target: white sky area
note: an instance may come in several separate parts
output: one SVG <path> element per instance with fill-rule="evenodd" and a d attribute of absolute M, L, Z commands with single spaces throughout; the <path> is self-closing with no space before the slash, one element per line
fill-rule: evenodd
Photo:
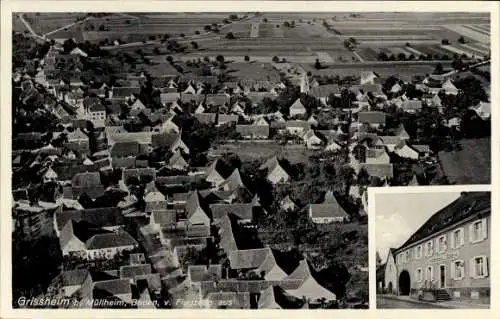
<path fill-rule="evenodd" d="M 375 224 L 376 248 L 379 253 L 383 263 L 385 263 L 389 248 L 398 248 L 435 213 L 455 200 L 460 196 L 460 192 L 438 192 L 436 193 L 382 194 L 377 194 L 375 200 L 375 205 L 376 217 Z"/>

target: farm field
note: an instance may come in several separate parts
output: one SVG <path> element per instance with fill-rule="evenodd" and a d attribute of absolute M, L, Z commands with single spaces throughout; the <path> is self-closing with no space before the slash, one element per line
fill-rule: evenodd
<path fill-rule="evenodd" d="M 73 23 L 77 21 L 77 18 L 85 18 L 87 14 L 83 13 L 52 13 L 24 13 L 24 17 L 30 24 L 34 31 L 41 35 L 45 34 L 56 29 L 66 26 Z"/>

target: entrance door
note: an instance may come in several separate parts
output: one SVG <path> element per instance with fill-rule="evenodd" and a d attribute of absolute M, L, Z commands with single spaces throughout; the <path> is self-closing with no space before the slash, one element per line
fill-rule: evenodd
<path fill-rule="evenodd" d="M 446 280 L 446 276 L 445 265 L 440 265 L 439 269 L 440 275 L 439 274 L 440 282 L 440 288 L 445 288 Z"/>
<path fill-rule="evenodd" d="M 399 294 L 402 295 L 409 295 L 411 286 L 410 285 L 411 282 L 409 273 L 405 270 L 403 270 L 400 275 L 399 278 Z"/>

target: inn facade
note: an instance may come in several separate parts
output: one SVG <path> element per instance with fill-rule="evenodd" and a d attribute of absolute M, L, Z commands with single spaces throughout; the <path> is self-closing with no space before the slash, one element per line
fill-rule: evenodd
<path fill-rule="evenodd" d="M 454 300 L 472 300 L 478 303 L 489 303 L 490 297 L 490 248 L 491 226 L 491 204 L 489 192 L 465 192 L 456 200 L 430 217 L 424 225 L 419 229 L 399 248 L 390 250 L 385 268 L 384 285 L 385 291 L 399 295 L 409 295 L 416 298 L 433 301 Z"/>

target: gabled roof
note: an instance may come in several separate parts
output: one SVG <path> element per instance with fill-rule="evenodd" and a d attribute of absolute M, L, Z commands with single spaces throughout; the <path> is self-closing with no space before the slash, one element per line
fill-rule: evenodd
<path fill-rule="evenodd" d="M 72 181 L 72 186 L 75 187 L 85 187 L 102 186 L 101 182 L 100 173 L 98 172 L 87 172 L 83 173 L 78 173 L 74 175 L 71 181 Z"/>
<path fill-rule="evenodd" d="M 163 225 L 172 225 L 176 223 L 177 221 L 177 210 L 159 210 L 161 211 L 154 210 L 152 213 L 152 217 L 154 220 L 156 224 Z"/>
<path fill-rule="evenodd" d="M 111 207 L 107 208 L 101 208 L 78 210 L 60 211 L 56 211 L 56 224 L 58 229 L 61 230 L 66 224 L 69 220 L 79 221 L 83 220 L 98 226 L 101 227 L 108 227 L 115 226 L 124 225 L 125 221 L 120 209 L 116 207 Z"/>
<path fill-rule="evenodd" d="M 110 155 L 113 157 L 122 157 L 137 156 L 145 154 L 147 154 L 147 149 L 144 144 L 140 144 L 136 141 L 125 141 L 121 142 L 117 142 L 113 144 L 110 151 Z"/>
<path fill-rule="evenodd" d="M 149 264 L 142 264 L 138 265 L 125 265 L 120 267 L 120 278 L 123 279 L 135 279 L 137 275 L 138 276 L 141 276 L 151 274 L 151 265 Z"/>
<path fill-rule="evenodd" d="M 245 125 L 236 125 L 236 132 L 240 133 L 243 137 L 246 136 L 267 137 L 269 136 L 269 132 L 270 130 L 268 125 L 260 125 L 249 124 Z"/>
<path fill-rule="evenodd" d="M 335 201 L 335 203 L 314 204 L 310 204 L 311 214 L 312 212 L 312 218 L 329 218 L 341 217 L 345 218 L 349 217 L 349 216 L 341 206 Z"/>
<path fill-rule="evenodd" d="M 112 280 L 100 281 L 93 283 L 93 296 L 104 296 L 114 296 L 128 294 L 132 294 L 131 282 L 127 279 L 114 279 Z"/>
<path fill-rule="evenodd" d="M 364 163 L 362 164 L 361 165 L 361 169 L 365 169 L 367 171 L 368 175 L 378 177 L 383 179 L 388 178 L 392 178 L 393 176 L 393 165 L 391 164 L 380 164 L 368 163 Z"/>
<path fill-rule="evenodd" d="M 201 208 L 200 197 L 199 192 L 197 191 L 193 191 L 189 196 L 187 199 L 185 206 L 187 213 L 188 220 L 190 218 L 191 218 L 198 209 Z"/>
<path fill-rule="evenodd" d="M 223 216 L 223 217 L 216 221 L 216 224 L 219 229 L 220 244 L 219 244 L 222 249 L 227 253 L 234 251 L 238 249 L 236 241 L 234 235 L 230 218 L 228 215 Z"/>
<path fill-rule="evenodd" d="M 300 99 L 299 97 L 290 107 L 290 109 L 305 109 L 305 108 Z"/>
<path fill-rule="evenodd" d="M 212 214 L 213 219 L 218 219 L 231 213 L 243 220 L 253 220 L 253 209 L 254 205 L 251 203 L 234 203 L 232 204 L 213 204 L 209 205 L 210 210 Z"/>
<path fill-rule="evenodd" d="M 379 124 L 385 124 L 386 118 L 386 114 L 383 112 L 373 111 L 369 111 L 367 112 L 359 112 L 358 115 L 358 121 L 362 123 Z"/>
<path fill-rule="evenodd" d="M 460 197 L 434 214 L 414 233 L 410 237 L 406 242 L 397 249 L 399 251 L 437 232 L 466 219 L 479 214 L 491 214 L 491 192 L 463 192 Z"/>
<path fill-rule="evenodd" d="M 286 127 L 301 127 L 305 129 L 306 129 L 311 127 L 311 123 L 307 122 L 308 121 L 296 120 L 287 120 L 286 123 Z"/>
<path fill-rule="evenodd" d="M 252 249 L 240 250 L 236 250 L 230 251 L 228 256 L 230 264 L 232 269 L 251 269 L 260 267 L 265 261 L 269 254 L 272 254 L 271 248 L 267 247 L 266 248 Z"/>
<path fill-rule="evenodd" d="M 312 275 L 310 267 L 306 259 L 300 261 L 299 265 L 294 272 L 287 277 L 287 279 L 299 279 L 303 281 L 301 285 L 298 289 L 287 290 L 287 292 L 298 298 L 306 297 L 306 298 L 314 300 L 325 298 L 328 300 L 336 300 L 336 295 L 322 286 L 316 281 Z"/>
<path fill-rule="evenodd" d="M 378 139 L 385 145 L 397 145 L 401 143 L 402 143 L 402 138 L 399 136 L 378 136 Z"/>
<path fill-rule="evenodd" d="M 238 115 L 226 114 L 219 114 L 218 117 L 218 124 L 233 123 L 237 123 L 239 118 L 239 116 Z"/>
<path fill-rule="evenodd" d="M 155 147 L 160 147 L 164 146 L 171 147 L 179 140 L 180 136 L 180 134 L 174 133 L 160 133 L 156 134 L 152 134 L 152 146 Z"/>
<path fill-rule="evenodd" d="M 207 94 L 205 99 L 205 103 L 206 105 L 221 106 L 227 105 L 229 103 L 229 99 L 228 95 L 224 94 Z"/>
<path fill-rule="evenodd" d="M 317 98 L 327 97 L 331 94 L 339 94 L 341 93 L 341 89 L 339 85 L 337 84 L 330 84 L 328 85 L 321 85 L 316 87 L 312 87 L 309 92 L 308 94 L 313 96 Z"/>
<path fill-rule="evenodd" d="M 217 114 L 215 113 L 195 113 L 194 116 L 200 123 L 207 124 L 215 123 L 215 122 L 217 118 Z"/>
<path fill-rule="evenodd" d="M 81 285 L 89 274 L 89 271 L 86 269 L 73 269 L 75 270 L 71 270 L 63 271 L 61 274 L 61 279 L 63 287 L 79 285 Z"/>
<path fill-rule="evenodd" d="M 179 150 L 177 150 L 169 160 L 169 165 L 171 166 L 175 166 L 188 167 L 189 165 Z"/>
<path fill-rule="evenodd" d="M 238 169 L 235 169 L 232 173 L 220 186 L 221 188 L 225 186 L 228 186 L 229 190 L 235 190 L 245 186 L 243 182 L 240 174 Z"/>
<path fill-rule="evenodd" d="M 404 102 L 403 100 L 402 108 L 405 110 L 420 110 L 422 107 L 422 101 L 418 100 L 405 100 Z"/>
<path fill-rule="evenodd" d="M 134 246 L 138 244 L 134 238 L 130 236 L 131 235 L 124 231 L 117 231 L 119 232 L 114 232 L 96 235 L 87 240 L 86 245 L 88 250 L 109 248 L 113 247 Z"/>

